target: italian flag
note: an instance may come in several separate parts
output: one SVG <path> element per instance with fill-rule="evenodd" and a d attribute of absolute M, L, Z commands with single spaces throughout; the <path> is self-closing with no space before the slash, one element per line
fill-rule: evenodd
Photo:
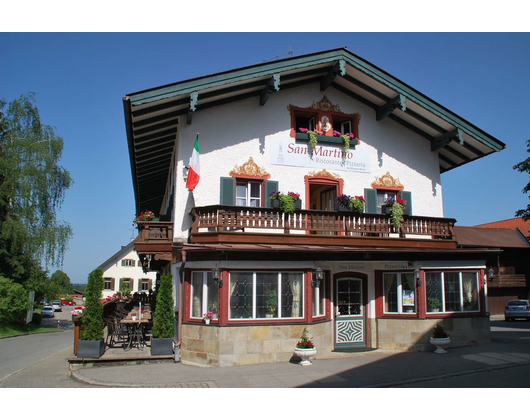
<path fill-rule="evenodd" d="M 200 134 L 197 134 L 191 158 L 190 159 L 190 163 L 186 185 L 190 192 L 195 188 L 199 181 L 200 177 L 199 152 L 199 143 L 198 139 Z"/>

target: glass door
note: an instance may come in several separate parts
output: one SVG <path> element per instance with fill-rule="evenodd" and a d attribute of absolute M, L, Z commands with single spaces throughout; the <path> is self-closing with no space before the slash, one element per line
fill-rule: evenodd
<path fill-rule="evenodd" d="M 346 276 L 335 279 L 335 349 L 344 349 L 366 347 L 365 326 L 366 319 L 365 314 L 365 307 L 363 289 L 363 279 L 355 277 L 347 277 Z"/>

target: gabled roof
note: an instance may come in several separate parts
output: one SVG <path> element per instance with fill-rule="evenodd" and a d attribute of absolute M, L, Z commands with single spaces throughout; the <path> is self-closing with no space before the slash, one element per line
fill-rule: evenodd
<path fill-rule="evenodd" d="M 431 143 L 431 149 L 438 152 L 440 169 L 442 173 L 505 148 L 505 144 L 480 129 L 386 72 L 344 48 L 331 50 L 263 63 L 191 79 L 129 94 L 124 97 L 123 101 L 137 211 L 148 209 L 158 212 L 163 200 L 178 128 L 179 117 L 186 116 L 182 121 L 191 124 L 194 112 L 226 103 L 256 96 L 257 103 L 266 106 L 267 99 L 276 91 L 318 82 L 322 91 L 331 86 L 374 109 L 378 120 L 388 117 L 418 133 Z"/>
<path fill-rule="evenodd" d="M 130 241 L 127 245 L 121 247 L 121 249 L 104 262 L 97 268 L 102 268 L 106 270 L 111 266 L 115 264 L 119 260 L 123 259 L 123 257 L 130 253 L 130 252 L 135 250 L 134 245 L 134 241 Z"/>
<path fill-rule="evenodd" d="M 530 237 L 530 220 L 526 221 L 521 217 L 519 218 L 514 218 L 493 222 L 488 223 L 479 225 L 475 225 L 474 227 L 479 228 L 504 228 L 519 229 L 525 237 Z"/>
<path fill-rule="evenodd" d="M 464 247 L 479 247 L 515 248 L 530 248 L 530 244 L 525 238 L 520 230 L 516 228 L 489 228 L 454 226 L 458 245 Z"/>

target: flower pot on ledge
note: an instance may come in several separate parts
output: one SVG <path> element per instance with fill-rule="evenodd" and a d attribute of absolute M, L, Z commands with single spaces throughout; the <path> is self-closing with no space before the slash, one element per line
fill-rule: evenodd
<path fill-rule="evenodd" d="M 351 212 L 351 209 L 347 206 L 341 203 L 337 202 L 335 202 L 335 211 L 342 212 Z"/>

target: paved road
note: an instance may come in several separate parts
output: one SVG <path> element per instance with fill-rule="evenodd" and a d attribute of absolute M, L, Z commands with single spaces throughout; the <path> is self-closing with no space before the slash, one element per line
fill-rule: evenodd
<path fill-rule="evenodd" d="M 70 354 L 73 347 L 73 325 L 71 318 L 70 309 L 64 308 L 63 312 L 56 312 L 55 318 L 44 318 L 41 325 L 45 327 L 57 327 L 59 322 L 60 329 L 58 332 L 26 335 L 22 336 L 0 339 L 0 382 L 5 378 L 20 370 L 32 365 L 67 349 L 70 349 Z"/>

